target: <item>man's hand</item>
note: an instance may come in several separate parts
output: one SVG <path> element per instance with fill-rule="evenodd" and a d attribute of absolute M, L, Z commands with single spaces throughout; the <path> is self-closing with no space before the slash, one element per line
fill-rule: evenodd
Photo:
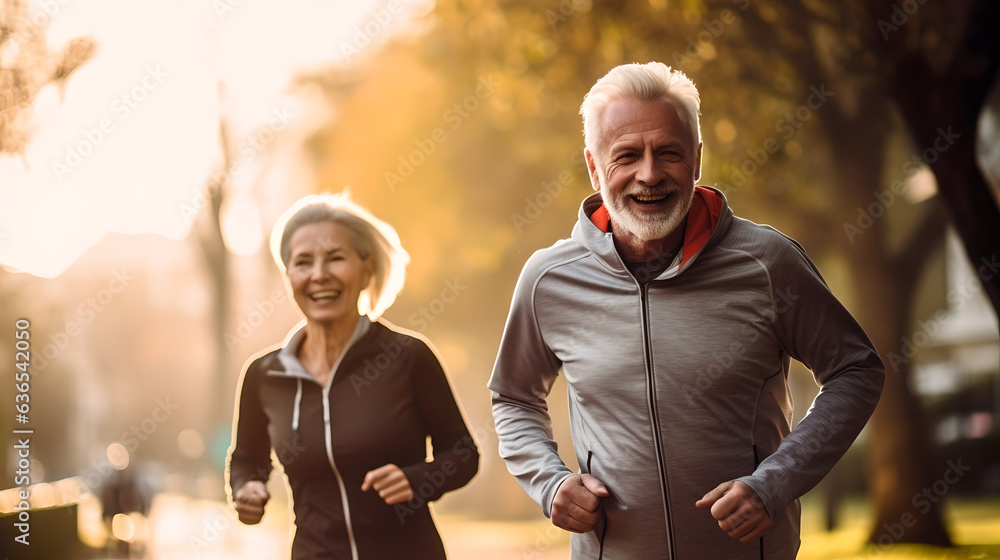
<path fill-rule="evenodd" d="M 234 505 L 240 521 L 245 524 L 252 525 L 259 523 L 264 513 L 264 507 L 270 497 L 263 482 L 257 481 L 248 481 L 239 488 L 234 496 Z"/>
<path fill-rule="evenodd" d="M 361 487 L 361 491 L 375 490 L 387 505 L 407 502 L 413 499 L 414 495 L 410 484 L 403 471 L 394 464 L 388 464 L 366 473 Z"/>
<path fill-rule="evenodd" d="M 719 485 L 696 502 L 696 507 L 700 509 L 711 508 L 711 515 L 718 520 L 719 527 L 731 537 L 745 544 L 761 537 L 771 529 L 773 523 L 760 498 L 753 489 L 744 483 L 736 481 L 729 481 Z"/>
<path fill-rule="evenodd" d="M 570 476 L 560 486 L 553 501 L 551 518 L 554 525 L 571 532 L 580 533 L 585 533 L 593 530 L 601 517 L 601 498 L 608 497 L 609 493 L 603 483 L 596 478 L 588 474 Z"/>

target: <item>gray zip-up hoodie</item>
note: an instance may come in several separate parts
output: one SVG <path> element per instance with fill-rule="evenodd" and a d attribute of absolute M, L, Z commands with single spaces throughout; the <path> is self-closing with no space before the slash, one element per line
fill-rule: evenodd
<path fill-rule="evenodd" d="M 875 409 L 884 379 L 884 367 L 863 330 L 830 291 L 801 246 L 776 230 L 734 216 L 720 191 L 697 186 L 681 251 L 668 269 L 648 283 L 638 282 L 622 263 L 609 231 L 607 213 L 597 193 L 585 199 L 571 237 L 533 254 L 518 280 L 490 384 L 501 455 L 511 472 L 548 517 L 558 486 L 573 474 L 558 455 L 545 400 L 560 370 L 567 381 L 573 445 L 580 467 L 605 483 L 611 495 L 603 500 L 606 521 L 593 532 L 572 535 L 573 559 L 794 559 L 799 546 L 799 496 L 814 486 L 846 451 Z M 709 512 L 694 505 L 706 492 L 729 480 L 741 480 L 756 491 L 773 521 L 773 529 L 758 542 L 743 544 L 725 534 Z M 791 431 L 792 404 L 787 383 L 790 357 L 810 367 L 821 390 L 805 418 Z"/>

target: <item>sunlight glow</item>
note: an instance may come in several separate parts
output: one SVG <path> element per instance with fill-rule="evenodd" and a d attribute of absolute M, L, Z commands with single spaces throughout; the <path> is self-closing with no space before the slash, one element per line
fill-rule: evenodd
<path fill-rule="evenodd" d="M 223 205 L 221 221 L 223 240 L 228 250 L 237 255 L 251 255 L 257 252 L 261 246 L 263 239 L 263 233 L 257 208 L 251 199 L 244 195 L 236 195 L 232 200 Z"/>
<path fill-rule="evenodd" d="M 59 3 L 59 11 L 44 30 L 50 51 L 57 53 L 72 39 L 90 36 L 97 45 L 96 54 L 67 80 L 63 97 L 55 86 L 46 86 L 33 101 L 33 132 L 22 154 L 0 156 L 0 253 L 0 267 L 53 279 L 109 233 L 152 233 L 178 240 L 187 237 L 193 221 L 182 211 L 223 163 L 220 122 L 225 122 L 231 148 L 242 154 L 244 141 L 270 124 L 276 112 L 305 115 L 302 97 L 288 87 L 302 74 L 341 61 L 359 26 L 366 21 L 376 0 L 345 3 L 235 3 L 221 14 L 206 3 L 124 2 Z M 287 150 L 302 137 L 285 133 L 311 124 L 294 118 L 272 143 L 258 142 L 253 164 L 232 183 L 243 188 L 253 183 L 273 152 Z M 230 207 L 228 245 L 243 255 L 260 247 L 260 225 L 251 221 L 245 203 Z M 378 37 L 380 42 L 407 28 L 401 16 Z"/>

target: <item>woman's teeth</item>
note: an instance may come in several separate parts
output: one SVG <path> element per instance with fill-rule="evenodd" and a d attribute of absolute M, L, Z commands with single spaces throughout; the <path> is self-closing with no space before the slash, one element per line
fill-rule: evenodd
<path fill-rule="evenodd" d="M 341 291 L 324 291 L 314 293 L 310 296 L 312 300 L 332 299 L 338 297 Z"/>

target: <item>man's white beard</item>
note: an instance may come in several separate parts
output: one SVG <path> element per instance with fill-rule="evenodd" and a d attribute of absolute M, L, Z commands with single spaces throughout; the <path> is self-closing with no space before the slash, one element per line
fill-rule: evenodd
<path fill-rule="evenodd" d="M 657 214 L 648 216 L 635 214 L 628 207 L 629 195 L 623 195 L 615 199 L 604 201 L 607 208 L 613 229 L 627 231 L 642 241 L 651 241 L 664 238 L 681 225 L 690 207 L 691 201 L 690 197 L 685 200 L 676 200 L 674 204 L 665 211 Z M 683 196 L 679 191 L 674 190 L 672 196 L 678 199 Z"/>

